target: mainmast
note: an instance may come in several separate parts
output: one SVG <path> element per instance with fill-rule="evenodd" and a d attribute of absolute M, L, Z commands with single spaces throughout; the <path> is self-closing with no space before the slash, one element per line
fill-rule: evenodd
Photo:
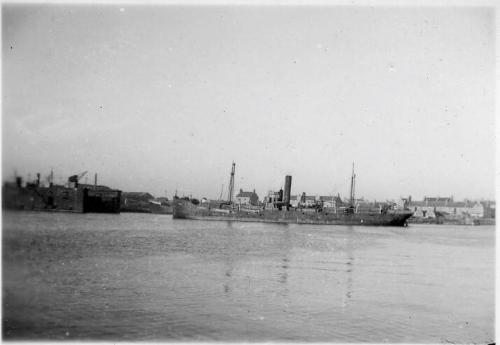
<path fill-rule="evenodd" d="M 354 172 L 354 164 L 353 162 L 352 171 L 351 181 L 350 196 L 350 200 L 351 206 L 354 206 L 355 202 L 355 178 L 356 176 Z"/>
<path fill-rule="evenodd" d="M 228 195 L 228 202 L 231 203 L 232 201 L 233 194 L 234 188 L 234 182 L 235 168 L 235 164 L 233 161 L 232 166 L 231 175 L 230 179 Z"/>

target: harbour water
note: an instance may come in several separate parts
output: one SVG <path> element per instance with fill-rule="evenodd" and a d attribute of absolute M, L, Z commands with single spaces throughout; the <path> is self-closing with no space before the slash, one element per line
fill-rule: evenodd
<path fill-rule="evenodd" d="M 490 343 L 494 341 L 494 298 L 495 226 L 411 225 L 407 228 L 289 225 L 174 220 L 168 215 L 132 214 L 75 214 L 32 212 L 3 212 L 3 340 L 206 341 L 249 341 L 457 343 Z"/>

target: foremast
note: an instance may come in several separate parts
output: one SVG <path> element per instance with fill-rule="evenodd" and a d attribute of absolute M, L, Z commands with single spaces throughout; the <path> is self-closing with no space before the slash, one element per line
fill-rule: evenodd
<path fill-rule="evenodd" d="M 354 164 L 353 162 L 352 169 L 351 181 L 350 192 L 350 203 L 352 207 L 355 207 L 355 180 L 356 176 L 354 170 Z"/>
<path fill-rule="evenodd" d="M 235 168 L 235 164 L 233 161 L 232 166 L 232 168 L 230 178 L 228 194 L 228 203 L 231 204 L 232 202 L 234 190 L 234 182 Z"/>

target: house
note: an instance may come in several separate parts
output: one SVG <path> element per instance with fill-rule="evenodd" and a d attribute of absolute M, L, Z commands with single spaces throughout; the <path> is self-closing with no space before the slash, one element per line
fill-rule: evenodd
<path fill-rule="evenodd" d="M 302 207 L 309 208 L 314 207 L 317 203 L 317 197 L 315 196 L 309 196 L 304 193 L 303 191 L 302 195 L 298 196 L 294 196 L 294 198 L 293 203 L 291 199 L 290 204 L 295 207 Z"/>
<path fill-rule="evenodd" d="M 268 191 L 268 195 L 264 197 L 263 202 L 265 210 L 266 209 L 274 209 L 277 202 L 281 201 L 283 197 L 283 191 L 281 190 L 278 192 L 272 191 Z"/>
<path fill-rule="evenodd" d="M 253 192 L 247 192 L 240 189 L 239 193 L 235 196 L 235 203 L 243 205 L 252 205 L 257 206 L 259 203 L 259 199 L 254 188 Z"/>
<path fill-rule="evenodd" d="M 407 208 L 414 212 L 414 217 L 421 218 L 435 218 L 440 215 L 453 218 L 456 217 L 462 217 L 469 216 L 475 218 L 479 218 L 484 216 L 484 206 L 479 202 L 475 202 L 467 200 L 458 202 L 453 200 L 453 197 L 448 197 L 444 198 L 440 197 L 424 197 L 424 201 L 411 201 L 410 197 L 407 203 Z"/>
<path fill-rule="evenodd" d="M 481 201 L 482 206 L 483 204 L 484 213 L 483 217 L 486 218 L 495 218 L 496 206 L 496 205 L 495 201 Z"/>
<path fill-rule="evenodd" d="M 299 204 L 300 198 L 300 196 L 296 195 L 291 195 L 290 198 L 290 206 L 295 207 L 293 208 L 297 208 Z"/>
<path fill-rule="evenodd" d="M 302 205 L 307 208 L 310 207 L 314 207 L 316 204 L 316 196 L 307 196 L 304 192 L 303 197 L 302 199 L 301 197 L 301 205 Z"/>
<path fill-rule="evenodd" d="M 317 199 L 317 201 L 321 204 L 323 208 L 334 208 L 339 207 L 342 203 L 339 196 L 319 196 Z"/>

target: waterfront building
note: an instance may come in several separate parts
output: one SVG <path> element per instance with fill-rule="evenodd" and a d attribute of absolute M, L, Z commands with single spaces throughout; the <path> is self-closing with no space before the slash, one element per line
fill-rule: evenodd
<path fill-rule="evenodd" d="M 471 201 L 467 200 L 463 201 L 454 201 L 452 197 L 424 197 L 424 201 L 412 201 L 410 196 L 406 204 L 409 209 L 414 212 L 414 217 L 421 218 L 435 218 L 440 215 L 447 217 L 463 217 L 467 216 L 475 218 L 479 218 L 484 217 L 484 208 L 483 204 L 477 201 Z"/>
<path fill-rule="evenodd" d="M 333 208 L 340 207 L 343 203 L 339 195 L 336 196 L 320 196 L 318 197 L 318 201 L 321 203 L 323 208 Z"/>
<path fill-rule="evenodd" d="M 241 188 L 240 191 L 236 196 L 234 201 L 238 204 L 245 205 L 251 205 L 256 206 L 259 204 L 259 200 L 258 196 L 255 191 L 255 189 L 251 192 L 243 191 Z"/>
<path fill-rule="evenodd" d="M 482 206 L 483 204 L 484 214 L 484 218 L 497 218 L 495 217 L 496 209 L 496 205 L 495 201 L 481 201 Z"/>
<path fill-rule="evenodd" d="M 344 203 L 338 195 L 336 196 L 328 195 L 330 196 L 312 195 L 307 195 L 303 192 L 302 195 L 292 195 L 290 198 L 290 205 L 295 208 L 302 207 L 307 208 L 314 207 L 317 205 L 323 208 L 334 208 L 341 207 Z"/>
<path fill-rule="evenodd" d="M 301 201 L 300 205 L 307 208 L 310 207 L 314 207 L 316 204 L 317 199 L 316 196 L 313 196 L 305 195 L 305 193 Z"/>
<path fill-rule="evenodd" d="M 299 206 L 300 196 L 296 195 L 291 195 L 290 198 L 290 206 L 296 208 Z"/>

